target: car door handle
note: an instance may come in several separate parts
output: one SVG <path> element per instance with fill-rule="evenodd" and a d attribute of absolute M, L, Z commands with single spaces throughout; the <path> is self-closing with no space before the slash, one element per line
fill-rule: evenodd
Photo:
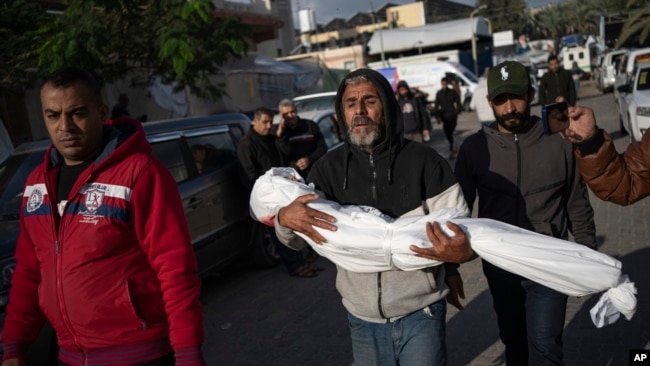
<path fill-rule="evenodd" d="M 194 197 L 192 197 L 189 201 L 188 206 L 189 208 L 194 209 L 195 209 L 201 205 L 203 201 L 202 199 Z"/>

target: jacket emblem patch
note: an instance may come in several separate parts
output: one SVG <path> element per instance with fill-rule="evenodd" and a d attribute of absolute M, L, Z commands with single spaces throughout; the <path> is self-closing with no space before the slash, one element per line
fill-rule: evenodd
<path fill-rule="evenodd" d="M 40 190 L 36 189 L 34 189 L 28 199 L 28 201 L 26 207 L 27 212 L 33 212 L 37 210 L 42 205 L 43 201 L 43 194 Z"/>
<path fill-rule="evenodd" d="M 87 211 L 87 213 L 91 214 L 95 214 L 97 210 L 101 207 L 104 198 L 105 192 L 98 189 L 90 189 L 85 192 L 85 204 Z"/>

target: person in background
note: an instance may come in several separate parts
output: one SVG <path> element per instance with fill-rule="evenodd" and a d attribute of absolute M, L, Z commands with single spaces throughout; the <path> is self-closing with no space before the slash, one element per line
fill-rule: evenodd
<path fill-rule="evenodd" d="M 118 98 L 118 103 L 113 106 L 110 117 L 112 119 L 116 119 L 122 117 L 131 117 L 131 115 L 127 108 L 129 104 L 129 99 L 127 95 L 123 93 L 121 93 Z M 145 114 L 136 119 L 142 122 L 146 122 L 147 118 L 147 114 Z"/>
<path fill-rule="evenodd" d="M 468 210 L 450 166 L 435 150 L 403 137 L 403 116 L 390 84 L 379 72 L 369 69 L 359 69 L 347 75 L 339 86 L 335 107 L 342 130 L 346 132 L 346 144 L 330 151 L 314 165 L 307 180 L 324 193 L 326 198 L 344 204 L 371 206 L 392 217 L 424 214 L 441 208 L 457 208 L 464 212 Z M 461 280 L 455 266 L 439 266 L 413 271 L 392 270 L 372 273 L 352 272 L 337 266 L 337 289 L 347 310 L 352 342 L 355 366 L 396 365 L 446 365 L 445 324 L 446 296 L 453 305 L 461 307 L 458 297 L 464 297 Z M 334 217 L 306 206 L 310 202 L 318 199 L 318 195 L 303 195 L 279 210 L 275 219 L 276 231 L 281 242 L 298 250 L 308 244 L 296 232 L 305 234 L 317 243 L 323 243 L 325 238 L 315 229 L 336 230 Z M 431 223 L 425 228 L 433 248 L 410 249 L 426 258 L 458 263 L 466 261 L 474 257 L 466 234 L 455 224 L 447 225 L 454 232 L 454 236 L 447 236 L 437 223 Z"/>
<path fill-rule="evenodd" d="M 238 158 L 245 174 L 244 182 L 250 192 L 256 180 L 267 171 L 272 168 L 286 166 L 284 157 L 277 147 L 278 140 L 272 132 L 273 113 L 269 108 L 259 107 L 255 111 L 252 127 L 238 144 L 237 149 Z M 281 259 L 290 275 L 307 278 L 315 276 L 320 268 L 308 263 L 306 259 L 301 252 L 288 248 L 278 241 L 273 228 L 268 228 L 267 230 L 277 249 Z"/>
<path fill-rule="evenodd" d="M 580 82 L 582 75 L 584 72 L 578 65 L 576 61 L 574 61 L 571 70 L 570 70 L 574 84 L 575 93 L 576 97 L 576 100 L 579 100 L 579 96 L 578 98 L 580 87 Z"/>
<path fill-rule="evenodd" d="M 539 89 L 539 100 L 541 105 L 547 105 L 555 102 L 558 97 L 562 97 L 571 105 L 575 105 L 576 99 L 576 93 L 575 86 L 571 72 L 560 68 L 560 61 L 556 55 L 551 55 L 548 59 L 548 70 L 541 79 Z"/>
<path fill-rule="evenodd" d="M 586 186 L 577 169 L 571 144 L 557 135 L 545 135 L 539 118 L 531 115 L 530 106 L 534 93 L 527 70 L 522 64 L 514 61 L 505 61 L 488 71 L 488 97 L 497 123 L 483 128 L 466 139 L 460 149 L 454 170 L 469 208 L 478 200 L 478 217 L 497 220 L 542 234 L 566 240 L 570 230 L 576 242 L 592 248 L 596 246 L 593 213 Z M 567 296 L 550 288 L 511 273 L 483 260 L 483 271 L 487 279 L 497 317 L 500 337 L 506 348 L 505 357 L 507 366 L 544 365 L 564 365 L 562 336 L 565 322 Z"/>
<path fill-rule="evenodd" d="M 397 100 L 402 112 L 404 120 L 404 137 L 412 141 L 422 142 L 430 140 L 431 120 L 425 106 L 410 88 L 407 82 L 402 80 L 398 82 L 397 87 L 398 95 Z"/>
<path fill-rule="evenodd" d="M 650 133 L 646 132 L 640 142 L 634 142 L 629 145 L 623 154 L 618 154 L 614 146 L 611 136 L 601 128 L 598 128 L 593 110 L 589 108 L 577 106 L 569 109 L 570 127 L 563 133 L 566 139 L 575 144 L 575 156 L 578 168 L 588 185 L 598 198 L 624 206 L 632 204 L 650 195 Z"/>
<path fill-rule="evenodd" d="M 457 154 L 457 150 L 454 144 L 454 133 L 457 123 L 458 116 L 461 107 L 459 94 L 454 90 L 448 87 L 448 78 L 441 78 L 441 90 L 436 93 L 436 107 L 437 115 L 440 119 L 443 125 L 443 129 L 446 137 L 449 143 L 449 159 L 454 159 Z"/>
<path fill-rule="evenodd" d="M 312 166 L 315 162 L 327 152 L 327 145 L 323 136 L 318 126 L 314 121 L 300 118 L 297 113 L 294 103 L 289 99 L 285 99 L 279 102 L 278 108 L 281 120 L 276 132 L 278 140 L 278 147 L 287 160 L 288 164 L 299 172 L 303 178 L 307 177 Z"/>
<path fill-rule="evenodd" d="M 485 73 L 480 77 L 476 88 L 473 96 L 470 103 L 470 109 L 475 110 L 481 127 L 489 125 L 495 121 L 494 113 L 489 103 L 488 95 L 487 82 L 487 74 L 490 69 L 486 69 Z"/>
<path fill-rule="evenodd" d="M 164 165 L 153 157 L 140 122 L 128 118 L 105 121 L 109 108 L 102 102 L 100 85 L 90 73 L 79 68 L 65 67 L 48 76 L 40 91 L 43 117 L 52 143 L 42 162 L 29 176 L 25 184 L 20 219 L 20 233 L 15 251 L 16 264 L 2 334 L 4 352 L 2 366 L 25 365 L 25 354 L 29 345 L 35 341 L 46 320 L 53 326 L 60 347 L 58 357 L 61 365 L 145 365 L 149 366 L 204 365 L 201 348 L 204 339 L 201 304 L 199 300 L 201 284 L 197 272 L 197 265 L 181 201 L 175 181 Z"/>

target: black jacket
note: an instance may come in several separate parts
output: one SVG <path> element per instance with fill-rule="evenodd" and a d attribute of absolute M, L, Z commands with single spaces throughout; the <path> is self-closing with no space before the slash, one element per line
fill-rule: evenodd
<path fill-rule="evenodd" d="M 563 96 L 570 105 L 575 105 L 576 99 L 576 95 L 575 86 L 571 72 L 561 69 L 556 73 L 550 71 L 546 72 L 540 81 L 539 94 L 540 105 L 544 105 L 556 102 L 555 101 L 556 97 Z"/>
<path fill-rule="evenodd" d="M 461 186 L 469 207 L 473 207 L 475 199 L 479 199 L 478 216 L 497 220 L 546 235 L 567 240 L 569 230 L 577 242 L 595 248 L 595 224 L 586 186 L 578 171 L 574 157 L 572 144 L 557 135 L 544 135 L 539 117 L 531 117 L 531 127 L 527 131 L 514 134 L 501 133 L 490 125 L 467 138 L 461 146 L 456 162 L 455 173 Z"/>
<path fill-rule="evenodd" d="M 283 157 L 276 145 L 276 139 L 274 135 L 270 134 L 266 136 L 261 136 L 251 128 L 238 144 L 237 148 L 237 152 L 240 163 L 244 173 L 244 183 L 250 190 L 258 177 L 262 175 L 268 170 L 273 167 L 278 167 L 285 166 Z"/>
<path fill-rule="evenodd" d="M 417 97 L 405 81 L 401 80 L 398 84 L 398 89 L 401 87 L 406 87 L 409 91 L 405 97 L 398 93 L 397 98 L 400 108 L 404 114 L 405 112 L 405 104 L 410 103 L 412 110 L 413 116 L 416 122 L 417 126 L 414 131 L 404 131 L 408 133 L 420 133 L 424 130 L 431 130 L 431 119 L 421 96 Z"/>
<path fill-rule="evenodd" d="M 451 120 L 455 119 L 460 112 L 460 108 L 461 106 L 459 94 L 455 90 L 451 88 L 442 89 L 436 93 L 436 98 L 435 104 L 436 106 L 436 111 L 440 117 L 444 120 Z"/>
<path fill-rule="evenodd" d="M 291 128 L 285 125 L 282 136 L 278 138 L 278 147 L 288 163 L 292 162 L 304 157 L 308 158 L 310 162 L 310 167 L 305 171 L 300 172 L 303 177 L 307 177 L 312 165 L 327 152 L 327 145 L 321 132 L 318 126 L 314 121 L 300 118 L 299 119 L 295 128 Z"/>

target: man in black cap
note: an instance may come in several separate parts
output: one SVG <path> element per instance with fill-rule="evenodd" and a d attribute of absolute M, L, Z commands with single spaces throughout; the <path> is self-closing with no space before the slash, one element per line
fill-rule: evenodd
<path fill-rule="evenodd" d="M 478 217 L 494 219 L 542 234 L 567 240 L 570 229 L 576 242 L 595 248 L 595 227 L 587 189 L 576 167 L 572 145 L 558 135 L 545 135 L 539 117 L 531 116 L 529 104 L 534 95 L 526 68 L 518 62 L 506 61 L 489 70 L 488 77 L 488 100 L 497 120 L 466 139 L 460 149 L 455 167 L 455 172 L 469 207 L 473 206 L 478 197 Z M 563 365 L 562 339 L 567 301 L 567 296 L 541 285 L 503 270 L 483 260 L 483 269 L 492 295 L 502 341 L 506 347 L 506 364 L 510 366 L 533 365 Z"/>

